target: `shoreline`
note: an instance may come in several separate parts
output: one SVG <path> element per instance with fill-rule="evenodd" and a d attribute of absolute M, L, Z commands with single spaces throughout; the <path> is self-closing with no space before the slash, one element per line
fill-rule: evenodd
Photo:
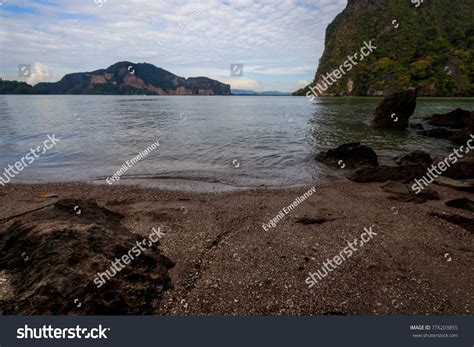
<path fill-rule="evenodd" d="M 66 184 L 77 185 L 87 185 L 111 187 L 133 187 L 138 189 L 143 188 L 149 188 L 179 192 L 202 193 L 221 193 L 239 191 L 245 191 L 259 189 L 296 189 L 316 184 L 322 184 L 329 183 L 344 178 L 345 171 L 338 174 L 334 173 L 326 173 L 320 180 L 297 184 L 283 186 L 273 185 L 240 185 L 228 183 L 216 180 L 209 180 L 192 177 L 168 177 L 164 176 L 158 177 L 156 176 L 136 178 L 132 177 L 121 177 L 120 181 L 114 182 L 111 186 L 106 182 L 104 178 L 79 181 L 34 181 L 17 179 L 14 183 L 7 184 L 7 186 L 35 186 L 62 185 Z M 328 172 L 331 169 L 327 167 Z"/>
<path fill-rule="evenodd" d="M 281 220 L 267 233 L 260 227 L 311 187 L 275 188 L 263 187 L 223 192 L 191 192 L 123 185 L 111 186 L 82 183 L 14 184 L 0 188 L 0 247 L 5 231 L 20 226 L 46 231 L 58 228 L 74 228 L 77 222 L 82 228 L 93 223 L 86 220 L 94 212 L 86 210 L 79 217 L 72 209 L 75 203 L 79 208 L 93 201 L 110 212 L 125 216 L 120 223 L 121 232 L 144 237 L 154 228 L 160 228 L 166 235 L 160 240 L 159 251 L 176 265 L 168 271 L 172 286 L 163 292 L 162 300 L 149 307 L 151 314 L 170 315 L 396 315 L 400 314 L 467 315 L 474 311 L 472 262 L 474 251 L 473 234 L 461 226 L 432 215 L 456 215 L 472 219 L 474 213 L 446 206 L 446 200 L 470 196 L 470 194 L 435 185 L 431 187 L 440 194 L 441 200 L 428 201 L 422 204 L 392 200 L 379 183 L 358 184 L 347 180 L 337 180 L 330 182 L 314 182 L 315 192 Z M 357 238 L 365 228 L 372 225 L 378 236 L 315 286 L 309 289 L 305 281 L 325 260 L 338 254 L 347 241 Z M 0 300 L 15 300 L 16 271 L 32 271 L 30 263 L 18 268 L 0 268 L 0 273 L 11 289 L 0 294 Z M 71 211 L 59 223 L 53 219 L 55 203 L 71 200 Z M 83 298 L 86 283 L 74 283 L 67 273 L 64 278 L 55 277 L 73 288 L 75 297 Z M 94 305 L 87 311 L 75 308 L 67 314 L 98 314 Z M 67 258 L 73 249 L 61 247 L 54 251 Z M 127 305 L 129 311 L 119 311 L 125 314 L 144 312 Z M 49 193 L 52 198 L 39 198 L 37 192 Z M 125 275 L 119 274 L 112 281 L 125 281 Z M 49 309 L 49 305 L 30 305 L 38 309 Z M 104 295 L 106 286 L 92 293 Z M 27 314 L 58 313 L 53 311 L 33 312 Z M 53 296 L 51 302 L 64 300 Z M 41 300 L 36 295 L 27 300 Z M 82 255 L 81 262 L 91 256 Z M 78 248 L 88 249 L 86 243 Z M 110 266 L 99 262 L 100 267 Z M 26 314 L 18 309 L 16 314 Z M 56 273 L 52 267 L 48 273 Z"/>

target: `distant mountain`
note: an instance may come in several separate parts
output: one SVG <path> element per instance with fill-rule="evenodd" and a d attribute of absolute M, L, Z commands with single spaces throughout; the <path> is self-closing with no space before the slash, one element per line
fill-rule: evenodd
<path fill-rule="evenodd" d="M 124 61 L 115 64 L 107 68 L 90 72 L 66 74 L 60 81 L 53 83 L 39 83 L 33 87 L 25 83 L 20 86 L 13 85 L 14 81 L 0 81 L 0 90 L 1 94 L 11 94 L 13 89 L 21 94 L 43 93 L 52 94 L 92 94 L 125 95 L 143 94 L 152 95 L 230 95 L 230 85 L 225 84 L 205 77 L 185 78 L 177 76 L 165 70 L 148 63 L 133 63 Z"/>
<path fill-rule="evenodd" d="M 45 94 L 46 92 L 39 89 L 37 89 L 28 84 L 24 82 L 12 81 L 4 81 L 0 78 L 0 94 Z"/>
<path fill-rule="evenodd" d="M 258 96 L 291 96 L 291 93 L 282 92 L 274 91 L 269 91 L 259 92 L 250 90 L 232 89 L 231 92 L 235 95 L 239 95 Z"/>
<path fill-rule="evenodd" d="M 474 96 L 474 0 L 433 0 L 422 2 L 403 0 L 348 0 L 347 6 L 332 22 L 326 29 L 324 53 L 320 59 L 315 78 L 311 86 L 321 82 L 325 75 L 334 71 L 347 61 L 349 55 L 359 52 L 365 41 L 371 41 L 377 49 L 351 70 L 345 68 L 345 73 L 339 80 L 324 91 L 322 95 L 382 96 L 411 86 L 419 88 L 419 95 L 432 96 Z M 305 95 L 310 88 L 306 87 L 294 94 Z"/>

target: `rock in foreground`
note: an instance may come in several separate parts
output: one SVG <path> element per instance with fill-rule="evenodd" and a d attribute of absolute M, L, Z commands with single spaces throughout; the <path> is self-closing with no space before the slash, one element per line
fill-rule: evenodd
<path fill-rule="evenodd" d="M 417 165 L 406 165 L 404 166 L 390 166 L 370 167 L 366 167 L 358 169 L 350 176 L 350 179 L 355 182 L 362 183 L 376 182 L 397 181 L 406 183 L 418 178 L 426 174 L 426 170 L 423 166 Z"/>
<path fill-rule="evenodd" d="M 0 304 L 0 314 L 31 315 L 64 315 L 79 314 L 83 315 L 150 314 L 162 298 L 163 292 L 172 286 L 167 270 L 174 265 L 169 259 L 161 255 L 158 246 L 158 242 L 150 245 L 128 265 L 98 288 L 94 281 L 98 272 L 103 272 L 111 268 L 111 262 L 123 256 L 144 238 L 128 231 L 120 222 L 123 217 L 119 214 L 100 207 L 92 201 L 61 200 L 49 209 L 29 214 L 0 231 L 0 251 L 1 257 L 0 270 L 9 274 L 14 292 L 11 297 L 6 297 Z M 81 213 L 77 213 L 76 205 L 80 207 Z"/>
<path fill-rule="evenodd" d="M 376 153 L 370 147 L 356 143 L 349 143 L 321 153 L 316 156 L 317 160 L 329 165 L 338 166 L 342 168 L 354 169 L 355 168 L 367 166 L 378 166 L 378 158 Z"/>

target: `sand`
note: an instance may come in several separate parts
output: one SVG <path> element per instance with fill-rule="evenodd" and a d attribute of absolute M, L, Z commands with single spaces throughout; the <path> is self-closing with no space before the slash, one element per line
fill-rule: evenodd
<path fill-rule="evenodd" d="M 389 194 L 382 190 L 379 183 L 359 184 L 342 179 L 293 188 L 262 188 L 213 193 L 168 190 L 156 188 L 118 185 L 108 186 L 82 183 L 16 184 L 0 187 L 0 233 L 15 221 L 20 221 L 25 216 L 11 217 L 52 204 L 60 199 L 90 200 L 107 209 L 124 215 L 123 226 L 146 237 L 154 226 L 167 233 L 160 242 L 161 252 L 176 264 L 169 272 L 172 284 L 153 314 L 170 315 L 381 315 L 391 314 L 469 315 L 474 311 L 474 251 L 472 230 L 430 215 L 432 213 L 457 215 L 473 219 L 474 213 L 446 206 L 444 201 L 473 195 L 434 185 L 442 200 L 416 204 L 388 200 Z M 347 242 L 359 237 L 370 226 L 377 235 L 312 288 L 305 283 L 308 273 L 320 269 L 326 259 L 335 257 L 347 246 Z M 266 231 L 261 227 L 314 185 L 315 193 L 282 219 L 275 228 Z M 14 291 L 5 277 L 0 283 L 0 295 Z M 40 191 L 58 195 L 51 198 L 40 198 L 35 195 Z"/>

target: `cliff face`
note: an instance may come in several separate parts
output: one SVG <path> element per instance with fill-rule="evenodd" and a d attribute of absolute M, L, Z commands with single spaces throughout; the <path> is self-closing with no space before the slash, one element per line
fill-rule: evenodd
<path fill-rule="evenodd" d="M 158 68 L 151 64 L 143 63 L 136 64 L 129 62 L 119 62 L 107 68 L 91 72 L 81 73 L 76 73 L 65 75 L 60 81 L 53 83 L 39 83 L 33 88 L 52 94 L 138 94 L 165 95 L 230 95 L 230 85 L 225 84 L 205 77 L 189 78 L 188 79 L 177 76 L 163 69 Z"/>
<path fill-rule="evenodd" d="M 427 0 L 418 7 L 409 0 L 348 0 L 347 6 L 326 29 L 325 50 L 320 60 L 315 79 L 311 85 L 321 81 L 325 74 L 332 72 L 347 60 L 348 56 L 358 52 L 365 42 L 372 40 L 377 49 L 325 91 L 322 95 L 348 95 L 367 96 L 384 95 L 410 87 L 419 87 L 419 95 L 434 96 L 474 96 L 474 0 Z M 296 92 L 295 95 L 306 95 L 307 87 Z"/>

